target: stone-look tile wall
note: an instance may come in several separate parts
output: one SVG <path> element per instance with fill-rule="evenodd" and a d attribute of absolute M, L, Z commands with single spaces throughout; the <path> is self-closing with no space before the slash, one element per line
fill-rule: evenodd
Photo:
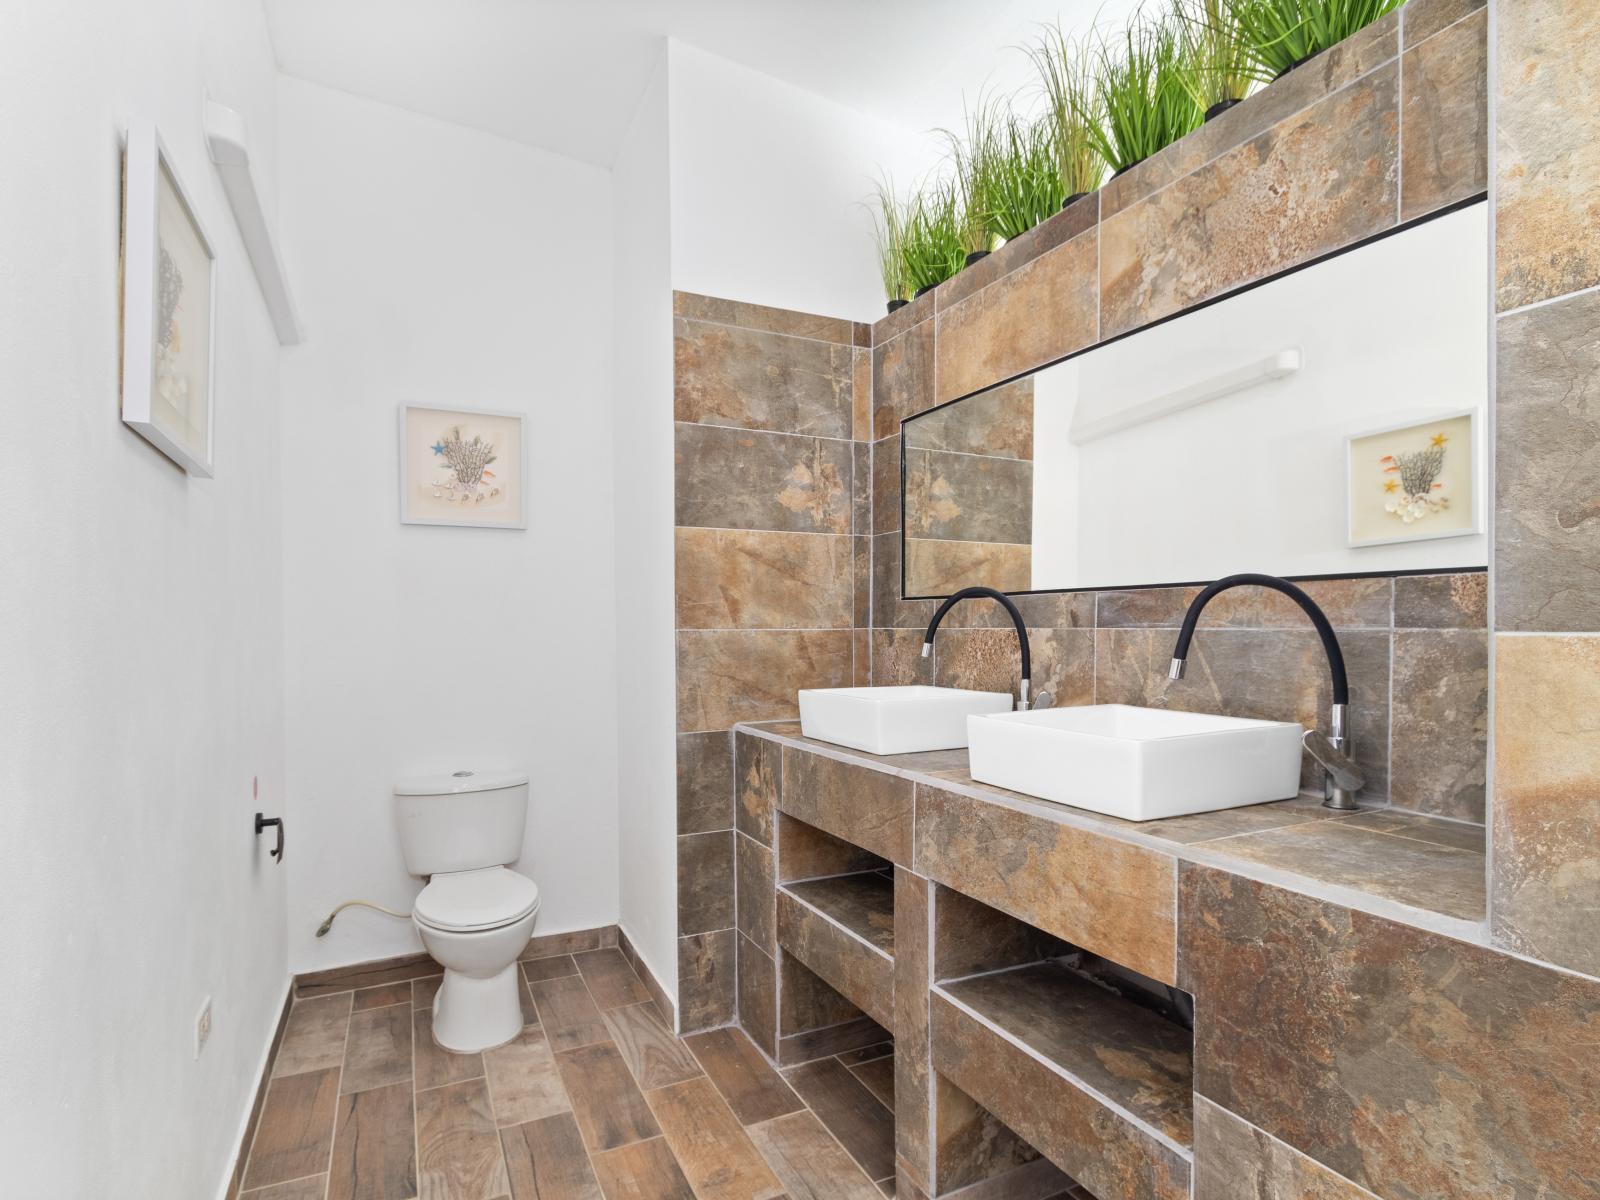
<path fill-rule="evenodd" d="M 1486 13 L 1480 0 L 1414 0 L 1278 82 L 873 327 L 871 676 L 875 684 L 926 681 L 985 689 L 1016 686 L 1015 640 L 992 605 L 967 605 L 950 615 L 931 662 L 919 658 L 921 631 L 937 603 L 900 599 L 899 422 L 904 418 L 1484 191 L 1487 178 Z M 1484 576 L 1469 575 L 1331 582 L 1310 587 L 1340 630 L 1354 690 L 1353 737 L 1369 781 L 1363 799 L 1474 823 L 1485 821 L 1487 658 Z M 1186 681 L 1168 686 L 1165 671 L 1189 589 L 1020 597 L 1035 654 L 1034 683 L 1061 704 L 1121 702 L 1323 722 L 1328 704 L 1328 674 L 1318 644 L 1297 608 L 1258 592 L 1236 593 L 1210 606 Z M 1577 459 L 1583 452 L 1564 440 L 1560 451 Z"/>
<path fill-rule="evenodd" d="M 1196 1200 L 1242 1200 L 1246 1197 L 1419 1200 L 1447 1197 L 1592 1198 L 1600 1172 L 1600 1141 L 1593 1136 L 1600 1095 L 1593 1048 L 1600 1035 L 1600 982 L 1194 863 L 1179 866 L 1179 984 L 1195 998 Z"/>
<path fill-rule="evenodd" d="M 864 637 L 858 657 L 853 628 L 863 622 L 867 567 L 867 424 L 870 411 L 870 332 L 853 322 L 680 293 L 675 295 L 675 476 L 678 765 L 678 894 L 680 1023 L 684 1032 L 727 1024 L 744 1008 L 747 1027 L 769 1053 L 775 1053 L 776 957 L 773 904 L 775 817 L 771 799 L 776 762 L 739 762 L 737 793 L 729 730 L 735 722 L 793 717 L 799 688 L 848 685 L 867 671 Z"/>
<path fill-rule="evenodd" d="M 1032 584 L 1033 380 L 1028 377 L 926 416 L 911 427 L 905 451 L 904 519 L 907 523 L 905 593 L 944 596 L 964 586 L 982 585 L 1008 592 L 1029 590 Z"/>
<path fill-rule="evenodd" d="M 1495 632 L 1495 770 L 1491 923 L 1500 944 L 1593 975 L 1600 975 L 1600 674 L 1600 340 L 1600 168 L 1600 122 L 1594 101 L 1599 80 L 1592 47 L 1600 32 L 1600 7 L 1580 0 L 1496 0 L 1496 120 L 1497 480 L 1493 611 Z"/>

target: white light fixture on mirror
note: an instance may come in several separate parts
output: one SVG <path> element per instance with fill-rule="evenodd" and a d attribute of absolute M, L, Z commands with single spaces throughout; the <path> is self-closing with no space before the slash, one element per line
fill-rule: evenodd
<path fill-rule="evenodd" d="M 1069 438 L 1072 444 L 1080 445 L 1273 380 L 1284 378 L 1302 369 L 1303 357 L 1300 348 L 1288 348 L 1241 367 L 1132 405 L 1120 406 L 1110 397 L 1098 405 L 1084 397 L 1074 412 Z"/>
<path fill-rule="evenodd" d="M 305 337 L 289 289 L 283 264 L 268 227 L 250 164 L 243 118 L 238 112 L 208 99 L 205 103 L 205 131 L 210 156 L 217 169 L 281 345 L 299 344 Z"/>

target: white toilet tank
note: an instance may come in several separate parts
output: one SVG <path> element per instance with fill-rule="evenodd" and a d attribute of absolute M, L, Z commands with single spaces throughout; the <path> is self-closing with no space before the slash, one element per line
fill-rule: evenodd
<path fill-rule="evenodd" d="M 528 801 L 528 776 L 524 772 L 463 770 L 447 774 L 411 777 L 397 782 L 395 789 L 397 827 L 407 871 L 416 876 L 472 870 L 509 864 L 521 857 Z"/>

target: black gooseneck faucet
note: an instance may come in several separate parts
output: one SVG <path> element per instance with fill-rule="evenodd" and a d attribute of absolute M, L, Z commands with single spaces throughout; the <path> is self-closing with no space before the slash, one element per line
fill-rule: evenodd
<path fill-rule="evenodd" d="M 930 655 L 938 627 L 948 612 L 961 600 L 982 597 L 993 599 L 1003 606 L 1013 622 L 1020 646 L 1021 668 L 1020 700 L 1019 709 L 1025 711 L 1030 708 L 1031 668 L 1031 650 L 1023 619 L 1015 603 L 1004 593 L 988 587 L 974 586 L 961 589 L 945 599 L 931 619 L 926 631 L 921 654 L 925 658 Z"/>
<path fill-rule="evenodd" d="M 1329 732 L 1326 736 L 1316 730 L 1305 731 L 1303 745 L 1326 770 L 1324 806 L 1345 811 L 1358 807 L 1353 794 L 1365 783 L 1362 774 L 1352 761 L 1348 729 L 1349 686 L 1343 654 L 1328 617 L 1308 594 L 1288 581 L 1270 575 L 1243 573 L 1225 577 L 1210 584 L 1195 598 L 1185 614 L 1169 668 L 1169 679 L 1182 680 L 1192 638 L 1201 613 L 1214 596 L 1237 586 L 1250 585 L 1275 590 L 1295 601 L 1307 615 L 1319 636 L 1328 661 L 1332 679 L 1332 697 Z"/>

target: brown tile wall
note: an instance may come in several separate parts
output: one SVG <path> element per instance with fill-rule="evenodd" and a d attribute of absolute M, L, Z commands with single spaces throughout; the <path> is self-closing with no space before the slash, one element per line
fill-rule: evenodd
<path fill-rule="evenodd" d="M 964 586 L 979 584 L 1010 592 L 1032 587 L 1033 380 L 1026 378 L 963 402 L 957 420 L 947 420 L 956 410 L 937 411 L 918 422 L 906 451 L 904 512 L 907 525 L 907 591 L 914 595 L 946 595 Z M 896 463 L 890 455 L 873 491 L 873 501 L 899 508 Z"/>
<path fill-rule="evenodd" d="M 1593 1071 L 1593 1040 L 1600 1035 L 1600 982 L 1196 864 L 1183 863 L 1179 873 L 1179 984 L 1196 999 L 1195 1090 L 1199 1098 L 1196 1198 L 1313 1196 L 1336 1200 L 1371 1194 L 1402 1200 L 1442 1197 L 1537 1196 L 1563 1200 L 1592 1196 L 1600 1170 L 1600 1144 L 1592 1134 L 1600 1103 L 1600 1077 Z"/>
<path fill-rule="evenodd" d="M 1492 823 L 1491 927 L 1500 945 L 1600 976 L 1600 745 L 1593 713 L 1600 694 L 1600 369 L 1600 201 L 1600 116 L 1596 116 L 1593 41 L 1600 33 L 1600 7 L 1568 0 L 1496 0 L 1496 291 L 1497 309 L 1495 585 L 1495 781 Z"/>
<path fill-rule="evenodd" d="M 679 969 L 681 1028 L 686 1032 L 727 1024 L 742 1010 L 747 1031 L 769 1056 L 777 1053 L 778 951 L 772 934 L 777 760 L 742 745 L 736 763 L 729 729 L 737 722 L 793 717 L 798 688 L 848 685 L 857 678 L 855 626 L 864 624 L 869 527 L 870 330 L 853 322 L 682 293 L 674 294 L 676 459 L 675 464 L 678 775 Z"/>
<path fill-rule="evenodd" d="M 874 326 L 870 637 L 873 683 L 930 682 L 980 688 L 1016 687 L 1015 641 L 991 606 L 964 605 L 947 620 L 931 661 L 919 658 L 920 634 L 937 602 L 900 600 L 899 421 L 910 415 L 1482 192 L 1487 185 L 1486 14 L 1475 0 L 1417 0 L 1292 73 L 949 282 Z M 1354 747 L 1369 779 L 1362 799 L 1473 823 L 1485 821 L 1488 658 L 1483 574 L 1328 582 L 1310 587 L 1338 627 L 1352 677 Z M 1168 685 L 1165 672 L 1189 588 L 1021 598 L 1035 658 L 1034 685 L 1062 704 L 1122 702 L 1322 723 L 1328 704 L 1328 674 L 1318 645 L 1298 610 L 1263 592 L 1237 592 L 1210 607 L 1186 681 Z M 1581 457 L 1581 412 L 1571 412 L 1545 441 L 1564 469 Z M 929 570 L 923 529 L 912 527 L 913 576 Z M 1303 785 L 1321 787 L 1309 769 Z"/>

